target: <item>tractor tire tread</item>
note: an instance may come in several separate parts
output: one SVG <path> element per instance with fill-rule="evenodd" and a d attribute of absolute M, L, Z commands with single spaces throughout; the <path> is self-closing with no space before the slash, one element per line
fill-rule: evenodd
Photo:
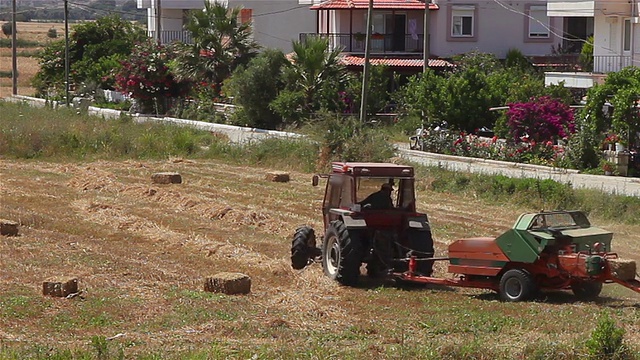
<path fill-rule="evenodd" d="M 310 259 L 314 257 L 317 253 L 315 246 L 315 231 L 309 226 L 304 225 L 296 229 L 293 239 L 291 250 L 291 264 L 292 268 L 298 270 L 302 269 L 308 265 Z"/>

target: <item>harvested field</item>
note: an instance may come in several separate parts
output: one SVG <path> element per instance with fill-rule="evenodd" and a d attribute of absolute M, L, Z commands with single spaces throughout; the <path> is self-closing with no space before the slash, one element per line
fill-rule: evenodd
<path fill-rule="evenodd" d="M 64 23 L 19 22 L 15 25 L 17 29 L 16 36 L 19 41 L 37 42 L 40 46 L 23 48 L 19 47 L 17 49 L 18 89 L 18 95 L 34 95 L 35 91 L 31 85 L 31 81 L 40 68 L 36 58 L 28 55 L 33 55 L 39 51 L 50 42 L 56 40 L 48 37 L 47 32 L 52 28 L 57 30 L 58 39 L 64 38 Z M 0 73 L 6 73 L 10 74 L 12 67 L 12 52 L 11 48 L 4 48 L 0 47 Z M 12 95 L 12 81 L 11 77 L 4 77 L 0 76 L 0 98 Z"/>
<path fill-rule="evenodd" d="M 215 161 L 99 161 L 88 163 L 58 163 L 0 160 L 0 217 L 20 223 L 20 234 L 16 237 L 0 236 L 0 355 L 12 349 L 28 349 L 35 345 L 48 349 L 90 350 L 93 336 L 112 338 L 108 346 L 122 348 L 126 359 L 142 354 L 158 354 L 169 358 L 200 351 L 214 358 L 381 358 L 462 358 L 465 351 L 487 359 L 525 358 L 544 349 L 563 351 L 568 359 L 584 356 L 575 348 L 590 335 L 601 313 L 608 312 L 625 331 L 628 344 L 640 344 L 640 296 L 616 285 L 606 285 L 602 297 L 594 303 L 577 302 L 569 293 L 553 293 L 533 303 L 502 303 L 490 291 L 432 288 L 402 289 L 365 279 L 359 288 L 342 287 L 323 276 L 320 263 L 296 272 L 289 263 L 291 237 L 298 224 L 310 224 L 322 235 L 320 210 L 323 188 L 310 186 L 310 174 L 294 173 L 286 184 L 265 179 L 265 172 L 278 170 L 235 166 Z M 461 237 L 498 235 L 511 226 L 522 209 L 500 204 L 489 205 L 461 196 L 421 191 L 417 208 L 429 214 L 440 256 L 451 241 Z M 205 278 L 221 272 L 244 273 L 251 277 L 250 295 L 225 295 L 203 291 Z M 599 222 L 592 218 L 595 224 L 615 231 L 614 249 L 627 259 L 640 260 L 640 227 Z M 67 299 L 41 296 L 45 279 L 78 277 L 81 296 Z M 153 184 L 151 174 L 174 171 L 182 175 L 182 184 Z M 436 274 L 445 277 L 446 265 L 437 263 Z"/>

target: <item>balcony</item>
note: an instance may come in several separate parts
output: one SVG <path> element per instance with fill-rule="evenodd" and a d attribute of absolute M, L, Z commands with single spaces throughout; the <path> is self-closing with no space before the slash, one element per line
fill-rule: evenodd
<path fill-rule="evenodd" d="M 566 86 L 572 88 L 582 88 L 586 89 L 591 87 L 597 83 L 601 83 L 606 79 L 606 74 L 619 71 L 626 67 L 631 66 L 633 62 L 632 56 L 612 55 L 595 55 L 593 58 L 593 65 L 592 69 L 583 67 L 583 65 L 576 61 L 573 71 L 570 64 L 564 64 L 568 68 L 561 69 L 556 67 L 554 71 L 549 71 L 545 72 L 545 85 L 554 85 L 562 83 Z M 578 56 L 574 58 L 578 60 Z"/>
<path fill-rule="evenodd" d="M 632 56 L 616 55 L 598 55 L 593 57 L 593 68 L 592 72 L 602 74 L 619 71 L 633 64 Z"/>
<path fill-rule="evenodd" d="M 422 53 L 423 49 L 423 34 L 414 35 L 404 34 L 373 34 L 371 40 L 371 51 L 374 53 Z M 313 37 L 321 37 L 329 40 L 330 49 L 339 49 L 345 52 L 354 53 L 364 53 L 366 40 L 364 34 L 334 33 L 327 34 L 303 33 L 299 35 L 301 43 L 307 39 Z"/>
<path fill-rule="evenodd" d="M 177 41 L 190 44 L 193 43 L 190 32 L 179 30 L 174 31 L 161 31 L 160 42 L 162 44 L 169 44 L 173 42 Z M 157 38 L 156 31 L 149 31 L 149 37 L 155 39 Z"/>

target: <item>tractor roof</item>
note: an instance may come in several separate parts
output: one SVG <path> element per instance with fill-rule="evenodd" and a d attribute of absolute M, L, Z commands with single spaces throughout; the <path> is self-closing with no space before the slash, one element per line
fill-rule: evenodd
<path fill-rule="evenodd" d="M 400 177 L 414 177 L 414 170 L 412 166 L 401 165 L 390 163 L 377 163 L 355 162 L 332 162 L 332 173 L 337 174 L 350 174 L 360 176 L 369 176 Z"/>

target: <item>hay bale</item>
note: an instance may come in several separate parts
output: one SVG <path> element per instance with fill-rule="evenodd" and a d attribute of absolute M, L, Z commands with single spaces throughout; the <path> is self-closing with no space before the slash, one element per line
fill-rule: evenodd
<path fill-rule="evenodd" d="M 0 235 L 11 236 L 17 236 L 18 234 L 18 223 L 13 221 L 4 219 L 0 219 Z"/>
<path fill-rule="evenodd" d="M 283 172 L 270 172 L 266 174 L 266 179 L 273 182 L 289 182 L 290 178 L 289 173 Z"/>
<path fill-rule="evenodd" d="M 152 175 L 151 179 L 152 179 L 153 183 L 160 184 L 178 184 L 182 183 L 181 175 L 177 173 L 171 172 L 160 172 L 162 173 L 157 173 Z"/>
<path fill-rule="evenodd" d="M 206 279 L 204 287 L 204 290 L 209 292 L 222 293 L 229 295 L 240 294 L 247 294 L 250 292 L 251 284 L 251 280 L 249 276 L 241 273 L 237 273 L 223 272 Z"/>
<path fill-rule="evenodd" d="M 78 281 L 75 277 L 61 281 L 55 280 L 48 280 L 43 282 L 43 295 L 47 296 L 58 297 L 67 297 L 68 295 L 78 293 Z"/>
<path fill-rule="evenodd" d="M 610 266 L 611 272 L 613 276 L 619 279 L 627 281 L 628 280 L 634 280 L 636 275 L 636 262 L 633 260 L 621 259 L 609 259 L 607 260 Z"/>

